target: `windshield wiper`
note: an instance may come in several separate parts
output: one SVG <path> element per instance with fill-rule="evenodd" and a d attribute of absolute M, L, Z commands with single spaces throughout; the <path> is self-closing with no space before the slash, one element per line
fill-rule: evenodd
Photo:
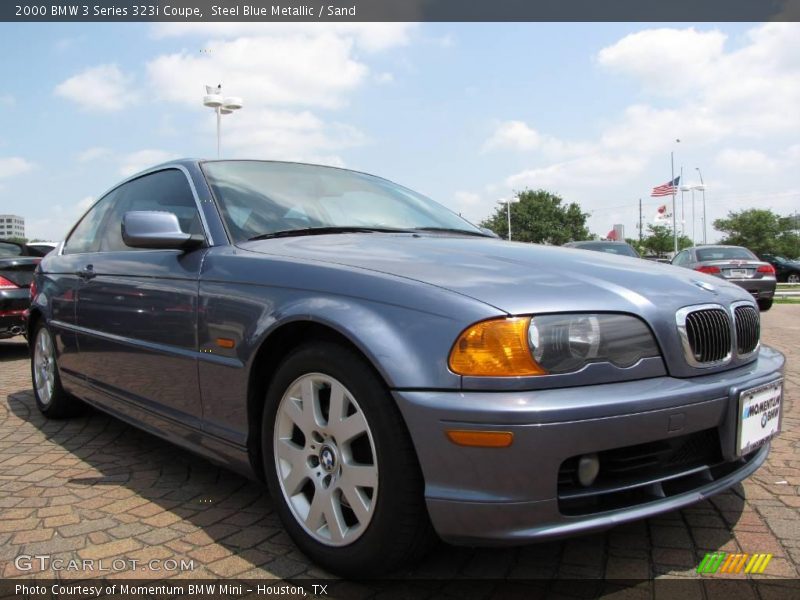
<path fill-rule="evenodd" d="M 375 232 L 394 233 L 400 232 L 405 233 L 413 232 L 413 230 L 394 228 L 371 227 L 355 226 L 326 226 L 322 227 L 316 227 L 302 228 L 272 232 L 257 235 L 250 238 L 246 241 L 251 241 L 275 238 L 301 236 L 330 234 L 349 233 L 371 233 Z"/>
<path fill-rule="evenodd" d="M 483 237 L 492 237 L 480 231 L 473 231 L 455 228 L 435 227 L 418 227 L 413 229 L 416 231 L 439 232 L 451 233 L 455 233 L 472 236 Z"/>

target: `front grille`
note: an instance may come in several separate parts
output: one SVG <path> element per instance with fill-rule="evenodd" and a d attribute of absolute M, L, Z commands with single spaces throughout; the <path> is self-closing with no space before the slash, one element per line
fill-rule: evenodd
<path fill-rule="evenodd" d="M 651 501 L 683 486 L 678 483 L 688 477 L 704 479 L 708 477 L 708 470 L 723 463 L 718 430 L 713 428 L 686 435 L 625 447 L 602 451 L 597 453 L 600 466 L 597 478 L 590 486 L 585 487 L 580 484 L 577 477 L 579 457 L 573 457 L 562 463 L 558 476 L 558 497 L 561 514 L 577 515 L 600 512 Z"/>
<path fill-rule="evenodd" d="M 760 316 L 758 311 L 750 304 L 737 306 L 734 310 L 734 320 L 735 324 L 737 353 L 740 355 L 746 355 L 755 351 L 759 343 L 760 335 Z"/>
<path fill-rule="evenodd" d="M 685 317 L 685 333 L 691 357 L 696 364 L 701 364 L 715 363 L 726 360 L 729 356 L 731 351 L 731 334 L 730 319 L 727 312 L 721 308 L 708 308 L 691 311 Z"/>

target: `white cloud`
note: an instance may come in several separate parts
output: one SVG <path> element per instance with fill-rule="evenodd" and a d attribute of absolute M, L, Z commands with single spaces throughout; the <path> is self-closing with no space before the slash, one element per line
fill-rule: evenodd
<path fill-rule="evenodd" d="M 637 197 L 647 198 L 651 187 L 669 179 L 669 152 L 676 151 L 676 174 L 684 158 L 703 167 L 708 187 L 709 221 L 724 215 L 727 210 L 760 203 L 785 212 L 792 210 L 790 189 L 796 189 L 796 172 L 800 151 L 796 142 L 800 129 L 800 26 L 796 23 L 769 23 L 756 26 L 735 41 L 717 30 L 656 28 L 628 35 L 596 53 L 596 63 L 612 77 L 616 74 L 633 80 L 641 92 L 615 116 L 600 123 L 599 134 L 571 142 L 543 134 L 535 122 L 501 121 L 482 149 L 516 151 L 528 157 L 530 166 L 486 187 L 495 197 L 526 187 L 550 189 L 596 213 L 591 222 L 597 231 L 626 220 L 632 233 Z M 693 166 L 686 166 L 685 181 L 692 183 L 696 177 Z"/>
<path fill-rule="evenodd" d="M 329 34 L 314 37 L 302 36 L 258 38 L 244 37 L 229 41 L 217 41 L 209 44 L 213 51 L 206 54 L 192 54 L 185 52 L 160 56 L 148 64 L 147 69 L 154 88 L 166 99 L 193 107 L 198 106 L 203 84 L 223 83 L 223 92 L 243 97 L 247 105 L 336 107 L 341 105 L 344 96 L 362 83 L 368 72 L 367 67 L 353 56 L 352 40 Z"/>
<path fill-rule="evenodd" d="M 124 176 L 132 175 L 142 170 L 178 157 L 174 154 L 160 149 L 144 149 L 123 156 L 120 162 L 119 173 Z"/>
<path fill-rule="evenodd" d="M 337 119 L 331 112 L 346 106 L 354 93 L 363 86 L 385 84 L 393 81 L 392 73 L 372 70 L 365 60 L 375 53 L 406 44 L 414 25 L 387 23 L 286 24 L 254 23 L 159 23 L 152 29 L 156 37 L 205 37 L 201 52 L 184 51 L 158 56 L 146 65 L 151 85 L 164 100 L 201 111 L 200 100 L 204 84 L 222 84 L 224 93 L 244 98 L 244 110 L 225 118 L 222 143 L 225 156 L 266 157 L 343 165 L 340 151 L 366 142 L 366 136 L 354 127 Z M 200 128 L 210 132 L 210 119 L 206 118 Z"/>
<path fill-rule="evenodd" d="M 108 157 L 112 152 L 107 148 L 101 147 L 91 147 L 77 154 L 75 159 L 79 162 L 88 162 L 97 160 Z"/>
<path fill-rule="evenodd" d="M 726 148 L 717 154 L 715 162 L 718 167 L 734 170 L 744 173 L 763 174 L 775 171 L 779 165 L 777 161 L 771 158 L 761 151 L 749 149 L 740 149 Z"/>
<path fill-rule="evenodd" d="M 715 67 L 715 63 L 723 56 L 723 49 L 727 36 L 718 30 L 704 32 L 698 31 L 693 28 L 683 29 L 658 28 L 641 31 L 626 36 L 616 43 L 601 50 L 597 56 L 597 61 L 604 66 L 633 76 L 642 82 L 649 91 L 666 95 L 678 95 L 692 89 L 693 85 L 707 77 Z"/>
<path fill-rule="evenodd" d="M 22 174 L 28 172 L 34 168 L 34 164 L 25 159 L 20 157 L 0 157 L 0 179 L 7 178 Z"/>
<path fill-rule="evenodd" d="M 416 28 L 416 24 L 406 23 L 359 23 L 353 22 L 331 23 L 269 23 L 253 22 L 245 23 L 209 22 L 183 23 L 166 22 L 155 24 L 153 33 L 156 38 L 192 36 L 219 39 L 226 39 L 244 37 L 305 36 L 334 35 L 340 37 L 352 39 L 359 48 L 369 52 L 377 52 L 409 43 L 411 32 Z"/>
<path fill-rule="evenodd" d="M 361 145 L 366 142 L 366 136 L 358 130 L 348 125 L 340 123 L 328 123 L 309 111 L 255 109 L 235 114 L 225 124 L 223 140 L 224 156 L 308 161 L 342 166 L 345 162 L 337 153 L 343 149 Z"/>
<path fill-rule="evenodd" d="M 136 102 L 136 95 L 132 88 L 133 77 L 125 74 L 114 64 L 106 64 L 89 68 L 59 84 L 55 89 L 55 93 L 78 104 L 83 109 L 109 112 L 118 111 Z"/>
<path fill-rule="evenodd" d="M 531 150 L 539 147 L 542 141 L 542 136 L 534 129 L 530 127 L 524 122 L 512 120 L 503 122 L 499 124 L 492 135 L 486 142 L 484 146 L 485 150 L 498 149 Z"/>

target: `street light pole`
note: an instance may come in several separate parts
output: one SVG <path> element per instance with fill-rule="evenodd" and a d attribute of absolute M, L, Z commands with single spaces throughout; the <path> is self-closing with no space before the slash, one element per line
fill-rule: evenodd
<path fill-rule="evenodd" d="M 506 204 L 507 212 L 507 219 L 508 229 L 507 240 L 511 242 L 511 219 L 510 206 L 512 202 L 514 203 L 519 202 L 519 197 L 511 197 L 507 199 L 501 199 L 496 202 L 499 204 Z"/>
<path fill-rule="evenodd" d="M 222 92 L 221 83 L 217 87 L 205 85 L 207 94 L 204 97 L 203 102 L 204 106 L 214 109 L 216 116 L 217 159 L 221 157 L 221 119 L 222 115 L 230 114 L 243 107 L 243 100 L 239 97 L 223 97 Z"/>
<path fill-rule="evenodd" d="M 705 187 L 701 171 L 699 167 L 695 168 L 697 169 L 701 184 L 700 188 L 702 192 L 703 212 L 703 244 L 707 244 L 706 231 L 706 208 L 705 191 Z"/>

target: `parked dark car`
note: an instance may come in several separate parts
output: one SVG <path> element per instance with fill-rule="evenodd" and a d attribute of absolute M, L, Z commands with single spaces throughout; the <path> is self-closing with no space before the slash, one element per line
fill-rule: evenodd
<path fill-rule="evenodd" d="M 0 240 L 0 339 L 5 339 L 18 335 L 22 335 L 25 331 L 25 323 L 23 315 L 30 303 L 30 292 L 29 288 L 33 277 L 33 273 L 40 260 L 40 256 L 32 252 L 26 245 L 6 240 Z"/>
<path fill-rule="evenodd" d="M 734 283 L 748 291 L 757 301 L 760 310 L 765 311 L 771 308 L 776 287 L 775 268 L 770 264 L 759 259 L 756 255 L 746 248 L 737 246 L 715 245 L 705 245 L 686 249 L 677 254 L 672 261 L 672 265 L 684 267 L 721 278 Z"/>
<path fill-rule="evenodd" d="M 624 256 L 639 257 L 639 253 L 629 244 L 625 242 L 613 241 L 603 241 L 589 240 L 587 241 L 575 241 L 564 244 L 564 247 L 578 248 L 588 250 Z"/>
<path fill-rule="evenodd" d="M 674 510 L 729 488 L 754 472 L 765 460 L 781 414 L 783 355 L 759 343 L 759 313 L 752 297 L 736 285 L 701 273 L 609 254 L 593 256 L 557 247 L 508 242 L 489 236 L 432 200 L 381 178 L 342 169 L 281 162 L 183 160 L 162 165 L 128 179 L 100 197 L 68 235 L 64 244 L 41 261 L 28 323 L 36 404 L 47 417 L 65 417 L 80 408 L 78 399 L 265 482 L 286 529 L 298 546 L 327 570 L 362 578 L 422 557 L 434 536 L 459 544 L 516 544 L 579 534 Z"/>
<path fill-rule="evenodd" d="M 761 259 L 773 266 L 776 272 L 777 281 L 791 283 L 800 283 L 800 261 L 789 259 L 783 256 L 770 254 L 762 254 Z"/>

